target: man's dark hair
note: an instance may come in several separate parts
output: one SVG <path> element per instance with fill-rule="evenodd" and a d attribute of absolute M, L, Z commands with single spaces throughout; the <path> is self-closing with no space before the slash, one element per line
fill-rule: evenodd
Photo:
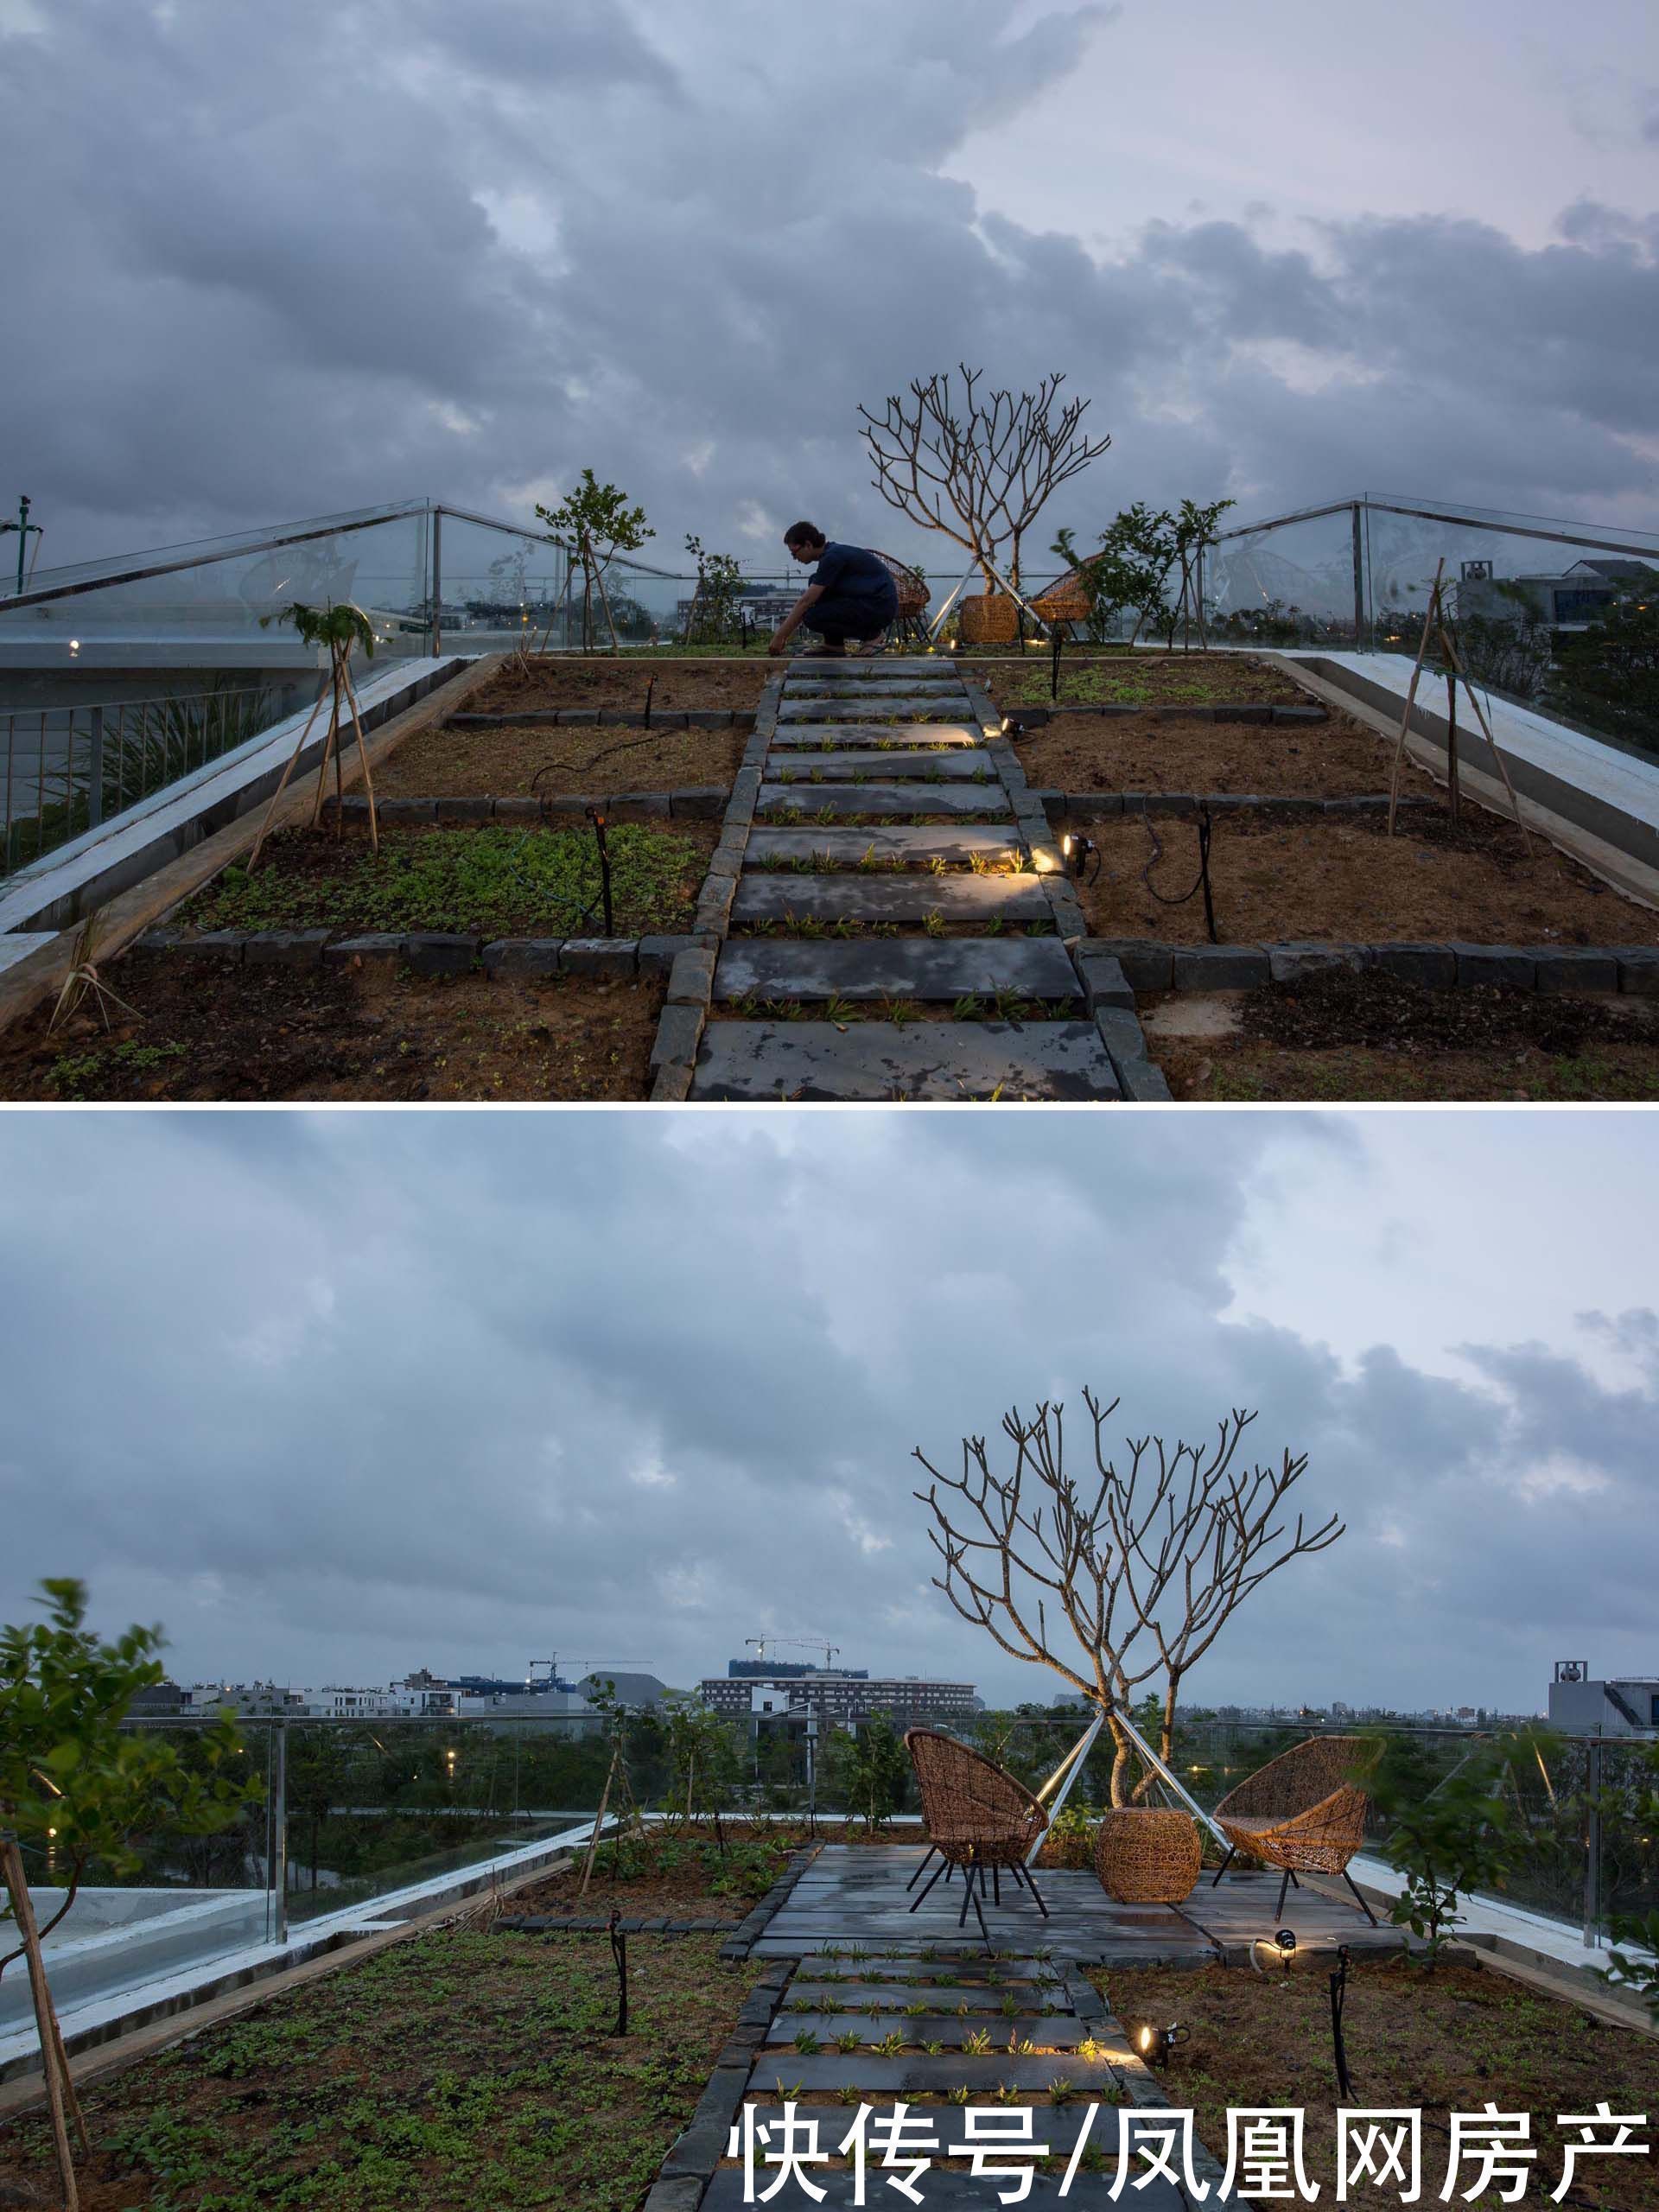
<path fill-rule="evenodd" d="M 785 534 L 785 543 L 791 547 L 799 543 L 810 543 L 813 544 L 823 544 L 827 542 L 823 532 L 809 521 L 802 520 L 791 525 Z"/>

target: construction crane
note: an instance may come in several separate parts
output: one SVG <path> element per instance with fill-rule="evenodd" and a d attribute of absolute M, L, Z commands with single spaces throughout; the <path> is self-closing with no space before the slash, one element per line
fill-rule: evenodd
<path fill-rule="evenodd" d="M 789 1647 L 820 1649 L 824 1652 L 824 1665 L 827 1670 L 842 1649 L 819 1638 L 800 1638 L 767 1635 L 746 1639 L 746 1646 L 756 1649 L 760 1658 L 764 1661 L 769 1646 L 785 1645 Z"/>
<path fill-rule="evenodd" d="M 590 1658 L 567 1662 L 588 1673 L 596 1667 L 603 1666 L 619 1669 L 644 1669 L 649 1662 L 635 1659 L 623 1661 L 599 1658 Z M 558 1676 L 557 1655 L 547 1660 L 531 1660 L 526 1677 L 526 1688 L 533 1682 L 535 1669 L 538 1667 L 547 1668 L 550 1681 L 556 1682 Z"/>

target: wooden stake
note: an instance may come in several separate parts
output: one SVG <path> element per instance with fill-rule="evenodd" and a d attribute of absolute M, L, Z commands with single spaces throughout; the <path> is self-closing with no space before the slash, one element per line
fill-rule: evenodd
<path fill-rule="evenodd" d="M 378 816 L 365 738 L 359 714 L 359 703 L 347 671 L 346 692 L 367 799 L 372 851 L 378 853 Z"/>
<path fill-rule="evenodd" d="M 15 1840 L 9 1837 L 0 1843 L 0 1863 L 27 1960 L 53 2133 L 64 2199 L 64 2212 L 79 2212 L 79 2196 L 66 2121 L 62 2051 L 21 1852 Z"/>
<path fill-rule="evenodd" d="M 607 1811 L 611 1787 L 621 1754 L 621 1747 L 620 1740 L 615 1748 L 596 1815 L 578 1894 L 578 1903 L 586 1897 L 599 1843 L 601 1827 Z"/>
<path fill-rule="evenodd" d="M 338 741 L 340 717 L 340 650 L 337 645 L 331 648 L 331 705 L 329 727 L 325 737 L 311 818 L 311 828 L 319 827 L 327 769 L 331 757 L 335 760 L 337 781 L 339 778 L 338 760 Z M 339 811 L 337 808 L 337 828 L 339 824 Z"/>
<path fill-rule="evenodd" d="M 304 748 L 321 704 L 321 693 L 320 690 L 309 716 L 287 765 L 276 790 L 270 801 L 251 851 L 247 863 L 247 871 L 251 874 L 256 866 L 260 850 L 279 804 L 301 754 Z"/>
<path fill-rule="evenodd" d="M 1457 716 L 1456 671 L 1448 671 L 1447 680 L 1448 760 L 1448 793 L 1450 814 L 1453 821 L 1460 819 L 1460 798 Z"/>
<path fill-rule="evenodd" d="M 594 571 L 601 599 L 606 615 L 610 634 L 613 652 L 620 653 L 620 642 L 607 595 L 601 566 Z"/>
<path fill-rule="evenodd" d="M 1432 632 L 1439 626 L 1440 601 L 1445 561 L 1442 556 L 1439 563 L 1402 715 L 1391 771 L 1388 830 L 1389 836 L 1395 833 L 1401 769 L 1412 713 Z"/>
<path fill-rule="evenodd" d="M 1521 830 L 1529 857 L 1534 849 L 1531 835 L 1522 816 L 1517 797 L 1505 760 L 1497 743 L 1481 702 L 1467 674 L 1455 640 L 1442 626 L 1441 635 L 1443 647 L 1456 674 L 1461 677 L 1483 733 L 1497 766 L 1510 799 L 1516 825 Z"/>

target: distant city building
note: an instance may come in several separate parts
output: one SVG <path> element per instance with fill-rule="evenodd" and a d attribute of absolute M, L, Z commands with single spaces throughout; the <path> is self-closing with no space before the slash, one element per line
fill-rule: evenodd
<path fill-rule="evenodd" d="M 1587 1661 L 1557 1661 L 1549 1688 L 1548 1715 L 1550 1725 L 1571 1731 L 1599 1732 L 1607 1736 L 1650 1736 L 1659 1733 L 1659 1676 L 1605 1679 L 1592 1677 Z"/>
<path fill-rule="evenodd" d="M 302 1700 L 310 1694 L 266 1682 L 256 1681 L 252 1684 L 198 1683 L 179 1692 L 178 1712 L 206 1715 L 227 1708 L 238 1718 L 285 1718 L 302 1714 L 307 1709 Z"/>
<path fill-rule="evenodd" d="M 851 1729 L 878 1713 L 885 1714 L 897 1729 L 928 1725 L 949 1727 L 964 1724 L 981 1708 L 972 1684 L 912 1677 L 873 1679 L 867 1669 L 829 1669 L 808 1664 L 733 1660 L 725 1676 L 703 1678 L 698 1688 L 704 1700 L 722 1717 L 758 1726 L 768 1721 L 802 1722 L 815 1717 L 822 1730 Z"/>
<path fill-rule="evenodd" d="M 1580 561 L 1560 575 L 1524 575 L 1500 581 L 1491 575 L 1490 563 L 1466 563 L 1459 592 L 1459 610 L 1461 614 L 1513 621 L 1523 610 L 1556 628 L 1583 628 L 1602 619 L 1618 598 L 1636 591 L 1659 587 L 1659 570 L 1640 561 L 1599 556 Z"/>

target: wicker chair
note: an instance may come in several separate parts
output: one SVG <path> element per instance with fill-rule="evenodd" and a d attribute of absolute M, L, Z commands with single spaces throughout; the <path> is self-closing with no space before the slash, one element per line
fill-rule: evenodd
<path fill-rule="evenodd" d="M 1033 1845 L 1048 1827 L 1048 1814 L 1034 1795 L 989 1759 L 946 1734 L 929 1729 L 911 1729 L 904 1739 L 916 1773 L 931 1844 L 929 1859 L 937 1852 L 943 1862 L 908 1910 L 918 1910 L 938 1879 L 956 1866 L 964 1869 L 964 1893 L 957 1926 L 963 1926 L 971 1902 L 983 1937 L 989 1942 L 982 1907 L 986 1867 L 992 1872 L 994 1902 L 1000 1904 L 1000 1871 L 1006 1866 L 1016 1882 L 1025 1884 L 1045 1919 L 1048 1913 L 1025 1862 Z M 925 1858 L 912 1885 L 927 1865 Z"/>
<path fill-rule="evenodd" d="M 1085 574 L 1093 563 L 1086 562 L 1063 575 L 1039 596 L 1032 601 L 1033 611 L 1048 623 L 1086 621 L 1092 611 L 1093 599 L 1084 582 Z"/>
<path fill-rule="evenodd" d="M 1369 1798 L 1351 1777 L 1376 1758 L 1376 1745 L 1363 1737 L 1314 1738 L 1280 1755 L 1229 1793 L 1215 1808 L 1214 1817 L 1230 1847 L 1214 1882 L 1217 1883 L 1237 1852 L 1284 1870 L 1277 1910 L 1282 1912 L 1286 1893 L 1299 1871 L 1340 1874 L 1374 1927 L 1376 1920 L 1347 1872 L 1348 1863 L 1361 1845 Z"/>
<path fill-rule="evenodd" d="M 873 549 L 893 578 L 898 595 L 898 613 L 889 632 L 912 642 L 925 642 L 927 635 L 924 620 L 930 597 L 929 587 L 916 570 L 878 549 Z"/>

